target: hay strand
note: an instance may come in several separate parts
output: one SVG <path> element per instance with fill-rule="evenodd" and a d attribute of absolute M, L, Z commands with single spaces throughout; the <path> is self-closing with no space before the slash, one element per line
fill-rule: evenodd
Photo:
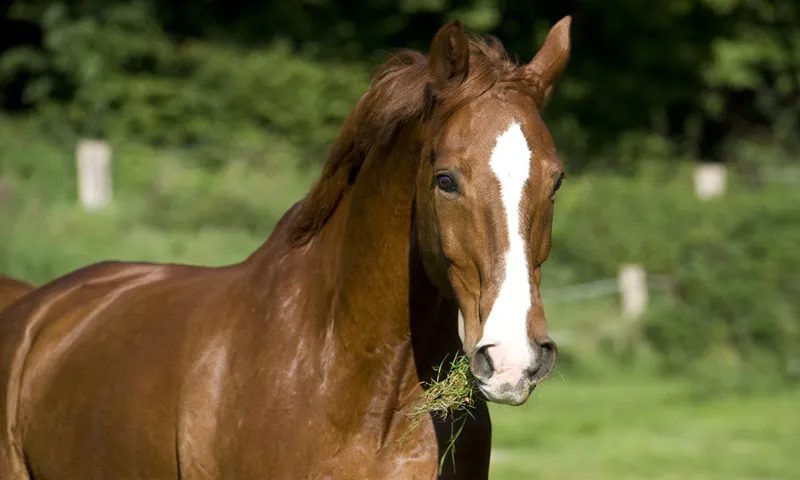
<path fill-rule="evenodd" d="M 428 415 L 444 420 L 451 416 L 451 434 L 447 447 L 443 453 L 438 471 L 441 475 L 443 464 L 448 452 L 450 452 L 455 470 L 455 443 L 462 431 L 467 420 L 467 416 L 472 416 L 471 411 L 475 405 L 474 391 L 475 379 L 472 375 L 467 357 L 463 355 L 457 354 L 450 363 L 447 375 L 442 379 L 444 361 L 435 369 L 437 375 L 435 380 L 428 383 L 421 396 L 421 403 L 412 407 L 410 415 L 412 422 L 410 430 L 416 429 Z M 454 424 L 460 421 L 460 426 L 457 431 Z"/>

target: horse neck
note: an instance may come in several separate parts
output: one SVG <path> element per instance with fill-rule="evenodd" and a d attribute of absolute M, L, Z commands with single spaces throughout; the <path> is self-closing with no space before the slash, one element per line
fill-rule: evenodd
<path fill-rule="evenodd" d="M 325 311 L 327 336 L 326 346 L 334 357 L 357 363 L 367 370 L 383 376 L 407 382 L 407 386 L 398 386 L 400 394 L 411 385 L 416 386 L 421 378 L 416 372 L 434 372 L 430 367 L 440 364 L 444 356 L 458 350 L 456 323 L 457 309 L 452 301 L 443 297 L 426 275 L 419 254 L 414 226 L 414 202 L 417 171 L 419 166 L 421 145 L 416 136 L 415 129 L 409 127 L 399 134 L 391 145 L 371 152 L 366 159 L 353 185 L 344 196 L 332 217 L 307 248 L 318 269 L 308 293 L 327 292 L 325 302 L 331 309 Z"/>
<path fill-rule="evenodd" d="M 310 321 L 322 343 L 317 345 L 323 386 L 352 389 L 355 380 L 369 410 L 379 409 L 385 418 L 410 399 L 421 381 L 430 379 L 435 373 L 432 367 L 439 365 L 446 356 L 459 350 L 456 323 L 457 309 L 452 301 L 443 297 L 425 274 L 417 247 L 413 212 L 416 178 L 420 157 L 420 145 L 409 131 L 389 146 L 368 155 L 353 184 L 344 195 L 329 221 L 308 243 L 300 247 L 289 248 L 288 233 L 296 206 L 283 217 L 272 236 L 247 262 L 257 274 L 256 282 L 290 282 L 304 299 L 304 322 Z M 346 411 L 355 418 L 363 411 L 353 403 Z"/>
<path fill-rule="evenodd" d="M 334 317 L 338 336 L 350 354 L 365 357 L 380 356 L 379 352 L 408 345 L 411 334 L 421 336 L 430 335 L 433 325 L 410 321 L 419 317 L 427 317 L 432 310 L 438 309 L 443 300 L 437 289 L 431 284 L 420 264 L 414 227 L 414 204 L 416 177 L 420 159 L 420 146 L 409 130 L 390 146 L 372 152 L 367 158 L 353 185 L 329 226 L 332 232 L 337 232 L 336 238 L 327 237 L 339 252 L 336 280 Z"/>

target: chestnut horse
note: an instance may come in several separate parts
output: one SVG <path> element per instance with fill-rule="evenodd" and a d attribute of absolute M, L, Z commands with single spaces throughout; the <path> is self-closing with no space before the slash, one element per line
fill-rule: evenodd
<path fill-rule="evenodd" d="M 22 281 L 0 275 L 0 312 L 2 311 L 16 300 L 34 289 L 34 287 Z"/>
<path fill-rule="evenodd" d="M 554 366 L 557 348 L 548 337 L 539 287 L 541 268 L 549 254 L 555 194 L 564 172 L 540 113 L 569 58 L 569 16 L 554 26 L 534 58 L 526 65 L 513 62 L 498 41 L 468 36 L 457 20 L 441 27 L 427 55 L 403 50 L 387 62 L 347 118 L 316 185 L 281 218 L 266 243 L 240 264 L 215 268 L 167 264 L 109 262 L 92 265 L 59 278 L 29 294 L 0 317 L 0 479 L 436 479 L 452 421 L 427 417 L 420 427 L 411 430 L 410 408 L 416 404 L 435 367 L 461 350 L 468 356 L 482 398 L 456 442 L 453 463 L 447 459 L 442 478 L 488 478 L 491 430 L 486 400 L 520 406 Z"/>

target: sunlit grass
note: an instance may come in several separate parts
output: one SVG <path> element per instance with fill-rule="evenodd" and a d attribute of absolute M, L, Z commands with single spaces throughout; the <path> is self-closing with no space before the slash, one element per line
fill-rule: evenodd
<path fill-rule="evenodd" d="M 452 451 L 453 446 L 460 434 L 464 424 L 474 405 L 474 384 L 475 380 L 471 372 L 468 358 L 463 355 L 456 355 L 451 361 L 446 375 L 442 374 L 444 363 L 437 368 L 437 376 L 435 380 L 427 384 L 421 396 L 421 402 L 413 407 L 410 412 L 411 422 L 410 430 L 417 428 L 424 420 L 430 416 L 444 420 L 449 417 L 453 419 L 450 439 L 440 463 L 440 468 L 447 459 L 447 454 Z"/>
<path fill-rule="evenodd" d="M 570 376 L 551 378 L 541 386 L 523 407 L 491 406 L 493 433 L 492 480 L 533 479 L 615 479 L 800 479 L 800 464 L 795 460 L 800 448 L 800 391 L 746 397 L 729 395 L 700 399 L 695 395 L 693 387 L 679 380 L 663 380 L 647 374 L 618 375 L 610 374 L 604 377 Z"/>

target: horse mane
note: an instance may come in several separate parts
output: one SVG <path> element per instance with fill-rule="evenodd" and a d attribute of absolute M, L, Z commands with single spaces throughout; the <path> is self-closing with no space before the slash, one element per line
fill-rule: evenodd
<path fill-rule="evenodd" d="M 529 95 L 540 105 L 545 94 L 536 76 L 512 59 L 499 40 L 491 36 L 480 37 L 469 35 L 470 58 L 468 75 L 462 83 L 434 91 L 427 56 L 414 50 L 399 50 L 377 69 L 369 88 L 346 118 L 334 143 L 320 177 L 299 206 L 292 222 L 290 235 L 293 243 L 298 246 L 307 243 L 329 220 L 340 201 L 354 181 L 370 149 L 386 146 L 404 126 L 426 120 L 440 126 L 459 108 L 497 86 L 520 91 Z"/>

